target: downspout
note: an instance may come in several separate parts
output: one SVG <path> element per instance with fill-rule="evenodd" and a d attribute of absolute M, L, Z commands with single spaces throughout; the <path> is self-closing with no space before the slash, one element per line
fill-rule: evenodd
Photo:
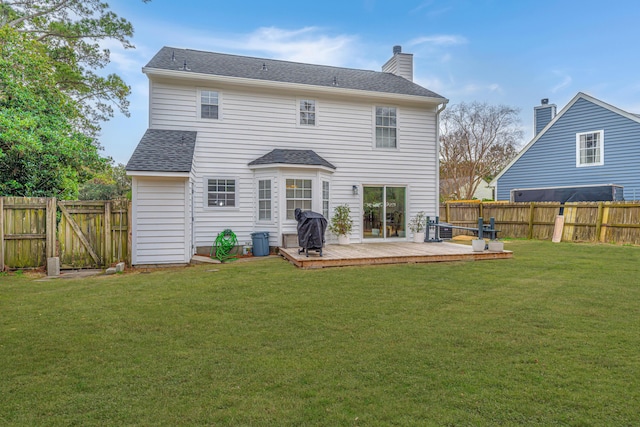
<path fill-rule="evenodd" d="M 441 104 L 436 112 L 436 169 L 435 173 L 436 177 L 436 205 L 435 216 L 438 217 L 440 216 L 439 205 L 440 207 L 440 198 L 439 200 L 440 192 L 440 188 L 439 183 L 440 179 L 439 175 L 440 173 L 439 169 L 440 153 L 440 114 L 446 107 L 448 100 Z"/>

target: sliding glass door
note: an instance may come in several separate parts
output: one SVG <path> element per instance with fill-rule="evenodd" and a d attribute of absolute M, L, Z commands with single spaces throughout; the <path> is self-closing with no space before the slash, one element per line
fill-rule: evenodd
<path fill-rule="evenodd" d="M 406 187 L 379 186 L 363 186 L 363 201 L 364 205 L 363 216 L 363 236 L 365 239 L 384 238 L 404 238 L 406 234 L 405 224 L 406 220 Z"/>

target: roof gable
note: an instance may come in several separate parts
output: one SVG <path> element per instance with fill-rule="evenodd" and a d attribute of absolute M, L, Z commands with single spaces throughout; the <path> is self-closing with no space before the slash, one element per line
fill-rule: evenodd
<path fill-rule="evenodd" d="M 569 111 L 573 105 L 581 99 L 585 100 L 619 115 L 629 119 L 637 123 L 640 123 L 640 115 L 630 113 L 619 108 L 604 102 L 582 92 L 578 92 L 566 106 L 523 148 L 518 154 L 490 183 L 490 185 L 495 187 L 499 179 L 525 154 L 545 133 Z"/>
<path fill-rule="evenodd" d="M 144 69 L 154 69 L 257 80 L 301 84 L 322 87 L 330 87 L 415 96 L 440 99 L 446 103 L 445 98 L 438 94 L 399 76 L 390 73 L 301 63 L 270 59 L 250 57 L 169 47 L 163 47 L 151 60 Z"/>
<path fill-rule="evenodd" d="M 126 171 L 157 172 L 190 172 L 191 170 L 196 140 L 197 132 L 191 131 L 148 129 L 143 136 L 126 166 Z"/>

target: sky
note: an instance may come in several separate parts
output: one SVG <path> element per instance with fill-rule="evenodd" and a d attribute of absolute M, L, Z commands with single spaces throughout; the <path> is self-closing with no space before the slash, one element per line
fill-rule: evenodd
<path fill-rule="evenodd" d="M 103 125 L 100 140 L 104 155 L 112 157 L 116 163 L 126 164 L 148 125 L 148 80 L 141 70 L 163 46 L 182 48 L 378 71 L 391 56 L 393 45 L 402 45 L 402 52 L 414 54 L 414 82 L 449 99 L 449 105 L 475 101 L 518 108 L 524 136 L 523 147 L 533 136 L 533 109 L 545 97 L 560 110 L 580 91 L 632 113 L 640 114 L 640 1 L 634 0 L 443 0 L 366 0 L 278 1 L 152 0 L 149 4 L 138 0 L 109 0 L 111 10 L 133 23 L 135 49 L 123 49 L 118 42 L 106 41 L 101 44 L 111 51 L 111 64 L 100 73 L 118 73 L 132 89 L 129 119 L 120 113 Z"/>

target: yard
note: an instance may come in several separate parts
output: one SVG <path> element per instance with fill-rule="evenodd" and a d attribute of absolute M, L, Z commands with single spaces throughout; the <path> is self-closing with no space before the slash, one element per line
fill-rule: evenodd
<path fill-rule="evenodd" d="M 596 425 L 619 426 L 640 425 L 640 274 L 640 247 L 509 240 L 505 248 L 515 252 L 511 260 L 298 270 L 281 259 L 271 258 L 226 264 L 78 279 L 37 282 L 27 273 L 0 277 L 0 425 L 295 425 L 384 425 Z"/>

